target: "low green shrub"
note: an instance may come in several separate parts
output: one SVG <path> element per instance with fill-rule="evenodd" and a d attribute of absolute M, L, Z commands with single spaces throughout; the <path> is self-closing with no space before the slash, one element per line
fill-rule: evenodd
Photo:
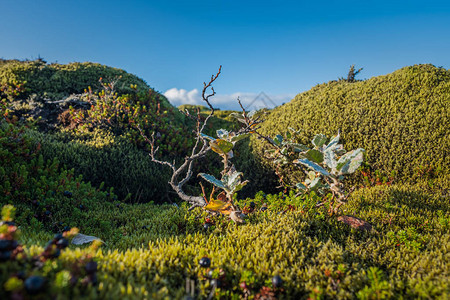
<path fill-rule="evenodd" d="M 125 138 L 117 137 L 110 133 L 98 129 L 84 134 L 63 133 L 59 134 L 46 134 L 31 130 L 27 132 L 34 140 L 42 145 L 41 153 L 45 159 L 57 158 L 66 168 L 73 168 L 76 174 L 81 174 L 90 181 L 92 185 L 98 187 L 104 181 L 109 188 L 113 187 L 115 193 L 121 201 L 125 200 L 129 202 L 147 202 L 152 201 L 163 202 L 173 198 L 169 193 L 169 187 L 163 183 L 167 183 L 170 178 L 168 172 L 159 166 L 151 163 L 145 152 L 139 149 Z"/>

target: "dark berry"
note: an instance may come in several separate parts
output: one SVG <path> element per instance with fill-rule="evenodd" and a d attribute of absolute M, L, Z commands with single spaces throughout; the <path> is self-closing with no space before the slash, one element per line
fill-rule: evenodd
<path fill-rule="evenodd" d="M 274 288 L 278 288 L 282 287 L 283 283 L 283 282 L 282 278 L 278 275 L 275 275 L 272 279 L 272 284 Z"/>
<path fill-rule="evenodd" d="M 0 251 L 4 251 L 11 250 L 11 246 L 12 242 L 11 240 L 4 239 L 0 239 Z"/>
<path fill-rule="evenodd" d="M 263 211 L 267 210 L 267 207 L 261 207 L 261 209 L 259 210 Z"/>
<path fill-rule="evenodd" d="M 11 257 L 11 252 L 9 251 L 0 251 L 0 261 L 6 261 L 10 259 Z"/>
<path fill-rule="evenodd" d="M 84 210 L 85 206 L 84 208 L 84 205 L 79 205 L 79 209 L 82 210 Z"/>
<path fill-rule="evenodd" d="M 72 229 L 70 227 L 66 226 L 63 228 L 63 232 L 69 231 Z"/>
<path fill-rule="evenodd" d="M 212 227 L 212 224 L 210 223 L 204 223 L 203 226 L 204 229 L 207 230 Z"/>
<path fill-rule="evenodd" d="M 61 239 L 56 242 L 57 247 L 60 249 L 66 249 L 64 248 L 68 247 L 69 243 L 68 239 L 64 238 Z"/>
<path fill-rule="evenodd" d="M 51 214 L 51 212 L 47 210 L 46 209 L 45 214 L 46 216 L 50 216 Z"/>
<path fill-rule="evenodd" d="M 141 227 L 143 228 L 141 229 L 143 229 L 147 230 L 148 228 L 149 227 L 145 225 Z"/>
<path fill-rule="evenodd" d="M 97 262 L 93 261 L 88 262 L 85 266 L 85 269 L 88 274 L 92 274 L 96 272 L 98 267 Z"/>
<path fill-rule="evenodd" d="M 255 208 L 255 206 L 256 206 L 254 202 L 250 202 L 250 206 L 251 208 Z"/>
<path fill-rule="evenodd" d="M 44 278 L 40 276 L 32 276 L 25 280 L 25 288 L 28 294 L 36 294 L 43 290 L 43 289 L 45 285 L 45 278 Z"/>
<path fill-rule="evenodd" d="M 66 197 L 71 198 L 72 196 L 72 192 L 68 191 L 64 191 L 63 195 Z"/>
<path fill-rule="evenodd" d="M 204 268 L 209 268 L 211 264 L 211 260 L 207 257 L 202 257 L 199 262 L 199 265 Z"/>

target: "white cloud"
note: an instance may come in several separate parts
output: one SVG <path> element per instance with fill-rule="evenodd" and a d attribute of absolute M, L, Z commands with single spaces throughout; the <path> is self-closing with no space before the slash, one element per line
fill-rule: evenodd
<path fill-rule="evenodd" d="M 246 93 L 239 92 L 231 94 L 217 94 L 209 99 L 213 107 L 223 110 L 241 110 L 237 101 L 238 97 L 246 110 L 260 109 L 265 107 L 270 108 L 286 103 L 293 99 L 295 95 L 291 94 L 286 94 L 268 95 L 264 93 Z M 178 106 L 182 104 L 206 105 L 197 89 L 189 90 L 173 88 L 166 91 L 164 94 L 174 106 Z"/>

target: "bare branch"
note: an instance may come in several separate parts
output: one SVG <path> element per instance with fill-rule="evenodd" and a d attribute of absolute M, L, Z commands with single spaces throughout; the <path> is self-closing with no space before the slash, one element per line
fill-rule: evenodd
<path fill-rule="evenodd" d="M 211 78 L 211 79 L 207 85 L 205 81 L 204 83 L 204 87 L 202 91 L 202 99 L 207 103 L 211 110 L 212 114 L 214 113 L 214 109 L 210 103 L 208 99 L 216 94 L 213 87 L 212 88 L 212 84 L 218 77 L 220 75 L 222 66 L 220 66 L 218 71 L 216 75 L 212 75 Z M 206 92 L 209 87 L 211 87 L 212 93 L 208 95 L 206 95 Z"/>
<path fill-rule="evenodd" d="M 202 97 L 211 110 L 208 116 L 203 120 L 202 120 L 199 109 L 197 109 L 196 128 L 196 141 L 190 155 L 184 158 L 183 163 L 177 168 L 175 165 L 175 161 L 172 163 L 156 159 L 156 154 L 158 147 L 155 148 L 155 143 L 154 132 L 152 135 L 151 140 L 145 135 L 142 129 L 138 125 L 137 127 L 144 139 L 151 147 L 150 156 L 152 161 L 164 165 L 169 166 L 172 170 L 172 175 L 169 183 L 174 191 L 176 192 L 181 199 L 191 204 L 190 210 L 196 207 L 204 207 L 207 203 L 206 197 L 198 196 L 190 196 L 184 193 L 182 189 L 183 185 L 192 177 L 193 172 L 192 170 L 194 161 L 195 161 L 203 157 L 212 149 L 206 139 L 202 137 L 202 133 L 209 119 L 214 113 L 214 109 L 208 99 L 216 94 L 212 84 L 217 79 L 221 72 L 221 65 L 216 75 L 212 75 L 209 83 L 204 83 L 204 87 L 202 91 Z M 194 120 L 195 120 L 188 111 L 184 114 Z M 207 95 L 207 88 L 211 89 L 212 93 Z M 178 177 L 182 177 L 181 181 Z"/>

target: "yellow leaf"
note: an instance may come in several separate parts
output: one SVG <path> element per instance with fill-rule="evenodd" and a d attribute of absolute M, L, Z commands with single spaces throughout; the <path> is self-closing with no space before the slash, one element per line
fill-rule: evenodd
<path fill-rule="evenodd" d="M 233 144 L 225 140 L 221 139 L 217 139 L 215 140 L 210 142 L 211 149 L 215 152 L 221 155 L 228 153 L 233 147 Z"/>
<path fill-rule="evenodd" d="M 214 211 L 222 213 L 227 215 L 231 213 L 232 208 L 230 203 L 226 201 L 226 194 L 223 192 L 218 195 L 217 199 L 211 198 L 209 204 L 203 207 L 206 210 Z"/>

